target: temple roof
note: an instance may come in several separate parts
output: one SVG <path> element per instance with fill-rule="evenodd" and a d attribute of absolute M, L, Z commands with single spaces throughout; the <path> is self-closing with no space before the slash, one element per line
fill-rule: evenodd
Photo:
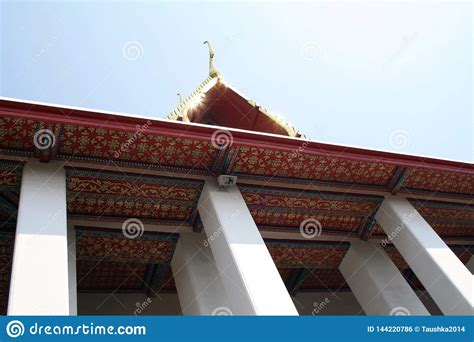
<path fill-rule="evenodd" d="M 0 99 L 0 313 L 6 309 L 22 170 L 28 157 L 44 161 L 63 161 L 66 169 L 67 215 L 74 223 L 78 237 L 77 252 L 78 291 L 103 291 L 144 292 L 150 295 L 163 291 L 175 291 L 170 264 L 179 233 L 203 230 L 197 206 L 205 180 L 224 174 L 237 176 L 239 190 L 290 292 L 349 289 L 337 267 L 347 251 L 350 238 L 377 241 L 388 238 L 373 217 L 387 194 L 403 194 L 465 264 L 474 253 L 474 166 L 468 163 L 335 145 L 308 140 L 291 127 L 226 84 L 210 62 L 210 76 L 164 120 L 11 99 Z M 119 228 L 130 217 L 136 218 L 149 228 L 139 239 L 126 239 Z M 413 287 L 419 290 L 422 286 L 397 252 L 389 245 L 386 251 Z M 309 240 L 301 235 L 301 226 L 308 220 L 317 220 L 322 228 L 319 236 Z M 222 127 L 226 127 L 224 144 L 216 144 L 216 136 L 222 133 Z"/>
<path fill-rule="evenodd" d="M 281 119 L 277 116 L 244 95 L 223 80 L 222 76 L 209 76 L 184 100 L 167 116 L 167 119 L 172 120 L 197 123 L 269 133 L 294 137 L 303 137 L 303 134 Z"/>
<path fill-rule="evenodd" d="M 333 233 L 360 235 L 366 238 L 377 231 L 377 226 L 359 222 L 362 218 L 371 218 L 386 193 L 402 193 L 420 205 L 438 224 L 443 236 L 472 237 L 474 186 L 474 168 L 472 164 L 418 156 L 413 156 L 323 143 L 297 138 L 228 128 L 229 140 L 223 145 L 216 145 L 215 136 L 221 130 L 217 127 L 165 120 L 141 118 L 82 109 L 31 103 L 15 100 L 0 99 L 0 153 L 6 156 L 37 158 L 45 162 L 52 160 L 64 160 L 70 163 L 97 164 L 106 167 L 130 168 L 130 173 L 154 170 L 156 174 L 154 183 L 182 183 L 182 177 L 198 180 L 204 177 L 215 177 L 222 174 L 236 175 L 250 209 L 255 211 L 256 218 L 262 229 L 278 231 L 298 229 L 299 222 L 316 210 L 332 210 L 336 215 L 323 218 Z M 40 149 L 35 143 L 38 133 L 50 132 L 54 145 Z M 270 213 L 275 211 L 275 206 L 280 208 L 280 219 L 272 219 Z M 189 179 L 186 183 L 187 192 L 194 191 L 195 187 Z M 341 204 L 349 208 L 343 221 Z M 192 207 L 197 199 L 190 196 L 188 205 Z M 456 213 L 456 206 L 463 210 L 465 218 Z M 180 223 L 181 217 L 172 217 Z M 166 176 L 162 182 L 160 174 Z"/>
<path fill-rule="evenodd" d="M 166 117 L 170 120 L 189 122 L 212 125 L 281 135 L 293 137 L 304 137 L 300 132 L 274 114 L 247 97 L 223 80 L 221 73 L 215 68 L 213 63 L 214 53 L 209 43 L 205 42 L 209 45 L 210 53 L 210 58 L 209 75 L 186 99 L 182 100 L 180 95 L 180 104 Z"/>
<path fill-rule="evenodd" d="M 473 253 L 474 225 L 474 169 L 472 164 L 334 145 L 285 136 L 228 128 L 230 140 L 223 146 L 214 144 L 213 137 L 221 128 L 191 123 L 142 118 L 97 111 L 0 99 L 0 277 L 0 313 L 5 311 L 8 294 L 16 217 L 21 187 L 21 173 L 26 158 L 35 158 L 46 162 L 57 160 L 65 162 L 67 182 L 67 219 L 75 221 L 78 236 L 77 257 L 78 291 L 107 291 L 142 292 L 151 296 L 161 291 L 175 291 L 169 260 L 174 251 L 178 232 L 201 232 L 203 227 L 196 209 L 205 179 L 223 174 L 238 175 L 238 186 L 253 218 L 264 239 L 286 285 L 291 292 L 348 289 L 338 267 L 348 248 L 340 242 L 350 239 L 379 240 L 388 238 L 373 217 L 387 193 L 402 193 L 441 237 L 466 262 Z M 146 226 L 159 228 L 161 233 L 146 232 L 140 239 L 130 240 L 121 235 L 120 225 L 131 216 L 142 221 Z M 315 241 L 301 237 L 301 223 L 314 218 L 322 225 L 321 235 Z M 400 268 L 415 289 L 421 286 L 409 268 L 400 261 Z M 44 148 L 35 143 L 38 135 L 47 132 L 52 145 Z M 396 252 L 389 250 L 392 259 L 400 259 Z M 118 225 L 119 229 L 103 228 L 112 224 Z"/>

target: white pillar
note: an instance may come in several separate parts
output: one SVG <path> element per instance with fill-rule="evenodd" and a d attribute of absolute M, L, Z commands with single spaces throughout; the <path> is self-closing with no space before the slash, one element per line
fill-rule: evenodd
<path fill-rule="evenodd" d="M 216 265 L 210 248 L 208 244 L 206 235 L 202 233 L 181 233 L 171 263 L 174 279 L 176 286 L 179 300 L 183 315 L 207 315 L 234 314 L 223 284 L 220 273 Z M 240 291 L 236 287 L 234 291 Z"/>
<path fill-rule="evenodd" d="M 429 315 L 429 313 L 403 276 L 382 248 L 378 245 L 374 243 L 362 241 L 354 241 L 339 267 L 340 270 L 349 286 L 363 309 L 367 315 Z"/>
<path fill-rule="evenodd" d="M 71 312 L 69 290 L 67 222 L 66 193 L 66 180 L 65 171 L 62 164 L 56 162 L 42 163 L 35 161 L 29 161 L 24 167 L 21 188 L 12 269 L 8 310 L 8 315 L 69 315 Z"/>
<path fill-rule="evenodd" d="M 238 188 L 234 186 L 227 188 L 219 188 L 214 180 L 210 180 L 205 183 L 198 205 L 199 213 L 217 265 L 220 271 L 226 274 L 221 277 L 229 297 L 232 307 L 237 315 L 298 315 L 297 311 L 252 217 Z M 236 285 L 241 291 L 232 290 Z"/>
<path fill-rule="evenodd" d="M 466 267 L 416 210 L 407 199 L 401 196 L 390 196 L 385 199 L 376 216 L 376 220 L 383 228 L 389 239 L 395 246 L 434 300 L 445 315 L 472 315 L 473 309 L 472 275 Z"/>

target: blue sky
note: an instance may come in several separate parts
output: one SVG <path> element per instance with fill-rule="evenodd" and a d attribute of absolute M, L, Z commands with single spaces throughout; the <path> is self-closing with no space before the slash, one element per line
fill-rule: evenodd
<path fill-rule="evenodd" d="M 188 95 L 208 74 L 208 52 L 202 41 L 211 40 L 216 54 L 215 61 L 225 80 L 246 95 L 291 123 L 310 138 L 320 141 L 466 161 L 473 161 L 472 62 L 472 4 L 443 2 L 401 3 L 356 2 L 352 3 L 283 3 L 143 2 L 139 3 L 113 2 L 37 2 L 1 1 L 0 6 L 1 53 L 0 96 L 138 114 L 162 118 L 178 104 L 177 92 Z M 125 46 L 136 48 L 137 55 L 128 55 Z"/>

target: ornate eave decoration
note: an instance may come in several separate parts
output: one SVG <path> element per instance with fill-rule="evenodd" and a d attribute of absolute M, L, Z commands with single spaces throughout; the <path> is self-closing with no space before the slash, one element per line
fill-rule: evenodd
<path fill-rule="evenodd" d="M 243 94 L 232 86 L 225 82 L 219 70 L 214 65 L 214 58 L 215 54 L 211 45 L 207 40 L 203 43 L 209 46 L 209 72 L 208 76 L 188 97 L 183 100 L 179 92 L 180 101 L 179 105 L 166 117 L 168 120 L 177 121 L 190 122 L 189 111 L 195 104 L 200 102 L 212 88 L 218 85 L 222 85 L 229 89 L 240 97 L 252 107 L 256 109 L 263 115 L 273 122 L 285 131 L 288 136 L 293 137 L 305 137 L 302 133 L 276 115 Z"/>

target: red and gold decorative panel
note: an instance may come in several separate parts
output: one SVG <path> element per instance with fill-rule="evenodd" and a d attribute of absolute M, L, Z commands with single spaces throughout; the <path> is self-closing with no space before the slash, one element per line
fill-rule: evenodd
<path fill-rule="evenodd" d="M 135 238 L 128 238 L 119 231 L 82 229 L 77 230 L 78 287 L 80 291 L 113 291 L 118 290 L 123 291 L 144 292 L 154 296 L 163 288 L 174 288 L 174 284 L 170 278 L 170 263 L 178 238 L 178 234 L 156 233 L 147 233 Z"/>
<path fill-rule="evenodd" d="M 462 204 L 410 199 L 410 201 L 416 209 L 437 233 L 439 235 L 443 238 L 451 238 L 455 237 L 470 238 L 474 238 L 474 206 L 469 204 Z M 383 229 L 377 222 L 372 230 L 372 236 L 385 236 Z"/>
<path fill-rule="evenodd" d="M 146 132 L 152 123 L 145 127 L 138 126 L 136 132 L 127 132 L 95 127 L 85 127 L 74 125 L 64 125 L 60 145 L 60 156 L 93 160 L 96 159 L 127 162 L 135 162 L 143 165 L 148 164 L 157 164 L 165 168 L 170 168 L 175 170 L 184 169 L 188 170 L 197 169 L 204 170 L 207 174 L 212 169 L 213 163 L 219 150 L 214 147 L 210 141 L 202 141 L 186 138 L 186 134 L 179 138 L 150 134 Z"/>
<path fill-rule="evenodd" d="M 17 185 L 18 181 L 18 172 L 15 170 L 9 169 L 5 169 L 1 168 L 3 166 L 1 165 L 0 165 L 0 187 L 14 187 Z"/>
<path fill-rule="evenodd" d="M 441 237 L 465 237 L 470 238 L 474 237 L 474 206 L 469 204 L 457 204 L 440 202 L 416 200 L 410 200 L 416 209 Z"/>
<path fill-rule="evenodd" d="M 110 290 L 108 291 L 124 290 L 137 291 L 144 290 L 146 286 L 144 282 L 147 266 L 148 265 L 140 263 L 100 261 L 93 260 L 77 260 L 77 285 L 79 291 Z"/>
<path fill-rule="evenodd" d="M 445 223 L 437 222 L 435 223 L 431 223 L 431 225 L 436 232 L 443 238 L 466 237 L 470 238 L 474 237 L 474 224 L 468 224 L 452 222 L 453 223 Z"/>
<path fill-rule="evenodd" d="M 193 206 L 186 203 L 168 201 L 156 202 L 152 201 L 127 199 L 121 198 L 111 198 L 107 196 L 95 196 L 79 194 L 73 197 L 69 197 L 68 210 L 72 216 L 91 216 L 99 218 L 118 217 L 132 217 L 147 218 L 151 220 L 169 220 L 181 222 L 187 221 L 193 212 Z"/>
<path fill-rule="evenodd" d="M 330 212 L 357 212 L 369 214 L 374 210 L 381 201 L 381 197 L 371 197 L 344 195 L 334 193 L 322 192 L 314 192 L 302 190 L 300 191 L 258 187 L 240 186 L 242 194 L 248 206 L 261 206 L 278 208 L 297 209 L 314 210 Z"/>
<path fill-rule="evenodd" d="M 269 231 L 287 231 L 291 232 L 298 231 L 305 220 L 317 221 L 323 235 L 332 234 L 338 234 L 357 233 L 365 218 L 373 214 L 384 198 L 380 196 L 348 195 L 330 192 L 300 191 L 277 188 L 271 188 L 242 185 L 239 188 L 254 219 L 260 230 Z"/>
<path fill-rule="evenodd" d="M 267 247 L 275 263 L 278 268 L 333 268 L 338 266 L 344 257 L 349 247 L 349 243 L 323 242 L 316 242 L 294 241 L 264 239 Z"/>
<path fill-rule="evenodd" d="M 446 172 L 424 168 L 412 168 L 403 184 L 402 192 L 411 192 L 422 191 L 430 193 L 435 193 L 440 192 L 445 193 L 474 194 L 474 174 L 470 174 L 459 172 Z"/>
<path fill-rule="evenodd" d="M 264 209 L 249 209 L 256 223 L 261 231 L 282 231 L 293 232 L 299 228 L 303 221 L 311 219 L 319 221 L 322 227 L 322 234 L 327 235 L 334 234 L 338 234 L 356 233 L 359 227 L 362 218 L 355 216 L 327 215 L 315 212 L 301 213 L 297 213 L 289 211 L 272 211 Z"/>
<path fill-rule="evenodd" d="M 144 177 L 141 175 L 136 175 L 135 177 L 99 172 L 91 178 L 92 174 L 86 175 L 72 171 L 68 173 L 68 190 L 76 193 L 80 193 L 85 195 L 92 194 L 97 194 L 114 196 L 137 197 L 144 197 L 159 200 L 171 200 L 194 201 L 199 189 L 198 187 L 191 187 L 185 183 L 181 184 L 176 180 L 167 180 L 164 178 L 156 178 Z"/>
<path fill-rule="evenodd" d="M 78 235 L 77 242 L 77 259 L 107 260 L 127 262 L 158 263 L 170 261 L 174 252 L 178 238 L 178 234 L 158 233 L 145 233 L 141 236 L 136 238 L 127 238 L 121 231 L 109 230 L 98 231 L 98 230 L 80 229 L 76 230 Z"/>
<path fill-rule="evenodd" d="M 14 191 L 17 193 L 19 193 L 21 182 L 21 176 L 23 168 L 23 163 L 19 162 L 12 161 L 6 160 L 0 160 L 0 191 Z"/>
<path fill-rule="evenodd" d="M 416 192 L 428 195 L 460 198 L 469 201 L 474 197 L 474 172 L 470 164 L 380 152 L 327 144 L 252 133 L 241 131 L 232 131 L 232 143 L 225 151 L 215 148 L 212 143 L 212 137 L 216 130 L 203 126 L 143 119 L 60 107 L 25 103 L 20 101 L 0 100 L 0 151 L 10 154 L 34 156 L 46 161 L 53 159 L 70 159 L 80 161 L 111 164 L 116 163 L 138 168 L 143 167 L 209 175 L 220 174 L 234 174 L 244 178 L 260 179 L 265 182 L 310 183 L 334 187 L 355 188 L 362 190 Z M 36 151 L 33 142 L 34 133 L 43 128 L 51 129 L 56 142 L 54 148 L 44 152 Z M 236 94 L 230 104 L 228 95 L 223 97 L 204 112 L 210 114 L 215 109 L 249 107 L 248 100 Z M 222 120 L 234 124 L 243 118 L 229 116 Z M 245 124 L 250 129 L 258 128 L 258 123 L 251 120 Z"/>
<path fill-rule="evenodd" d="M 376 162 L 366 162 L 326 156 L 321 156 L 298 153 L 294 151 L 284 151 L 253 147 L 240 146 L 232 151 L 225 173 L 229 174 L 262 176 L 295 179 L 307 179 L 324 182 L 333 182 L 343 185 L 350 186 L 350 184 L 367 185 L 374 185 L 385 187 L 390 182 L 397 166 Z"/>
<path fill-rule="evenodd" d="M 332 291 L 349 288 L 343 276 L 337 268 L 331 269 L 323 269 L 317 268 L 308 270 L 306 276 L 300 285 L 300 289 L 308 291 L 313 290 L 330 290 Z"/>
<path fill-rule="evenodd" d="M 445 220 L 449 219 L 462 221 L 467 222 L 474 222 L 474 206 L 466 204 L 456 204 L 430 201 L 410 200 L 416 209 L 425 219 L 430 220 L 436 222 L 436 220 Z"/>
<path fill-rule="evenodd" d="M 25 119 L 20 117 L 0 117 L 0 151 L 9 152 L 17 151 L 21 152 L 34 153 L 34 142 L 33 138 L 37 124 L 34 121 Z"/>
<path fill-rule="evenodd" d="M 90 217 L 106 220 L 110 218 L 124 219 L 131 218 L 138 218 L 159 223 L 192 225 L 197 214 L 196 207 L 203 185 L 203 181 L 141 175 L 88 170 L 67 169 L 67 196 L 68 212 L 70 216 Z"/>

